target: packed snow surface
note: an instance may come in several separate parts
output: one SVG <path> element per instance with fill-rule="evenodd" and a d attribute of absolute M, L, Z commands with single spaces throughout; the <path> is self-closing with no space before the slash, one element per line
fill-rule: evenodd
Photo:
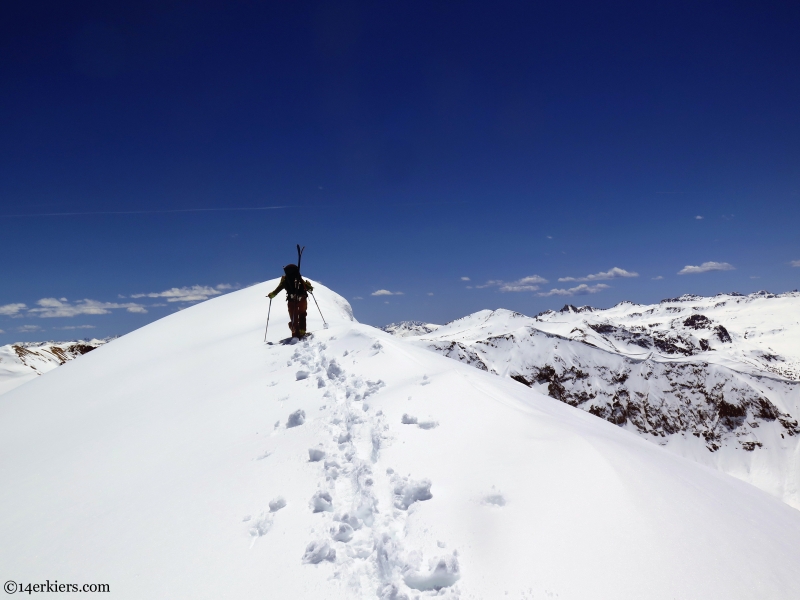
<path fill-rule="evenodd" d="M 681 455 L 730 474 L 755 485 L 800 509 L 800 293 L 772 294 L 761 292 L 749 295 L 724 294 L 713 297 L 684 296 L 648 306 L 625 302 L 606 310 L 568 305 L 558 312 L 548 311 L 534 318 L 507 310 L 481 311 L 409 340 L 449 357 L 518 382 L 613 423 Z"/>
<path fill-rule="evenodd" d="M 347 302 L 317 283 L 316 296 L 331 328 L 310 311 L 311 338 L 297 343 L 276 343 L 288 330 L 284 302 L 273 301 L 269 345 L 263 342 L 266 295 L 277 283 L 272 281 L 196 305 L 145 327 L 0 397 L 0 568 L 6 580 L 109 583 L 112 598 L 308 598 L 555 598 L 566 599 L 800 598 L 800 513 L 752 486 L 668 452 L 612 424 L 509 380 L 462 364 L 354 320 Z"/>

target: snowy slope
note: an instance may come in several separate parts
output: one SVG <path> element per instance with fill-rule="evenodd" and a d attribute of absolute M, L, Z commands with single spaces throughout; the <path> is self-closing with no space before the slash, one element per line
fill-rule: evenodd
<path fill-rule="evenodd" d="M 314 286 L 330 330 L 311 312 L 312 339 L 293 345 L 262 343 L 267 294 L 277 283 L 272 281 L 202 303 L 153 323 L 0 397 L 0 481 L 14 483 L 0 487 L 0 575 L 12 580 L 109 583 L 112 598 L 314 598 L 424 598 L 436 595 L 447 598 L 704 598 L 800 598 L 800 513 L 755 488 L 672 454 L 613 425 L 513 382 L 473 368 L 354 321 L 346 301 L 321 285 Z M 273 302 L 270 340 L 285 336 L 287 319 L 283 302 Z"/>
<path fill-rule="evenodd" d="M 106 343 L 113 338 L 61 342 L 41 342 L 12 344 L 0 346 L 0 395 L 64 364 Z"/>
<path fill-rule="evenodd" d="M 742 478 L 800 509 L 800 294 L 794 292 L 777 296 L 763 292 L 748 296 L 722 295 L 711 298 L 686 296 L 647 307 L 626 302 L 607 310 L 566 306 L 560 312 L 549 311 L 534 318 L 504 310 L 482 311 L 412 339 L 417 343 L 476 367 L 512 378 L 554 398 L 587 411 L 664 446 L 674 452 Z"/>

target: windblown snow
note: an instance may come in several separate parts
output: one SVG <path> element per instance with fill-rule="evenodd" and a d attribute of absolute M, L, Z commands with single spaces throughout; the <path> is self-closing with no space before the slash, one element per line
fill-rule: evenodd
<path fill-rule="evenodd" d="M 606 310 L 567 305 L 558 312 L 548 311 L 534 318 L 505 310 L 481 311 L 413 339 L 421 345 L 481 369 L 516 380 L 536 390 L 609 421 L 681 455 L 736 476 L 800 509 L 800 292 L 776 295 L 761 291 L 752 295 L 722 294 L 714 297 L 684 296 L 648 306 L 625 302 Z"/>
<path fill-rule="evenodd" d="M 473 368 L 356 321 L 346 301 L 320 284 L 314 286 L 329 329 L 311 312 L 312 337 L 296 344 L 275 343 L 288 332 L 284 303 L 273 302 L 269 345 L 262 342 L 267 293 L 277 284 L 271 281 L 199 304 L 147 326 L 0 397 L 0 569 L 7 580 L 109 583 L 112 597 L 125 598 L 518 598 L 590 599 L 595 598 L 800 598 L 800 513 L 754 487 L 680 457 L 606 421 L 505 378 Z"/>

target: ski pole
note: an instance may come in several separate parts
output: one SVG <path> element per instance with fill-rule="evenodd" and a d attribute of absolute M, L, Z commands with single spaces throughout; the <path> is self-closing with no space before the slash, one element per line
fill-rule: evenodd
<path fill-rule="evenodd" d="M 327 329 L 328 325 L 323 316 L 320 309 L 313 292 L 310 292 L 312 297 L 314 300 L 315 304 L 316 304 L 321 317 L 322 317 L 324 325 L 324 328 Z"/>
<path fill-rule="evenodd" d="M 265 333 L 264 342 L 266 342 L 267 336 L 268 326 L 270 313 L 271 311 L 271 306 L 272 298 L 270 298 L 269 306 L 268 311 L 268 316 L 266 325 L 265 329 Z"/>

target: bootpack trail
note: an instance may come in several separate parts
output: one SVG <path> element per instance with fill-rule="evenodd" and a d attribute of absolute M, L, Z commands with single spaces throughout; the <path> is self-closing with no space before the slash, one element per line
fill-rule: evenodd
<path fill-rule="evenodd" d="M 10 580 L 100 581 L 110 585 L 112 598 L 465 598 L 800 598 L 800 513 L 748 484 L 673 455 L 609 423 L 507 379 L 497 377 L 356 321 L 346 300 L 317 282 L 314 287 L 330 327 L 314 314 L 307 319 L 313 334 L 292 344 L 262 343 L 264 296 L 278 284 L 273 280 L 205 302 L 135 331 L 2 396 L 0 404 L 0 480 L 11 483 L 0 488 L 0 570 Z M 282 301 L 271 309 L 278 320 L 289 316 Z"/>

